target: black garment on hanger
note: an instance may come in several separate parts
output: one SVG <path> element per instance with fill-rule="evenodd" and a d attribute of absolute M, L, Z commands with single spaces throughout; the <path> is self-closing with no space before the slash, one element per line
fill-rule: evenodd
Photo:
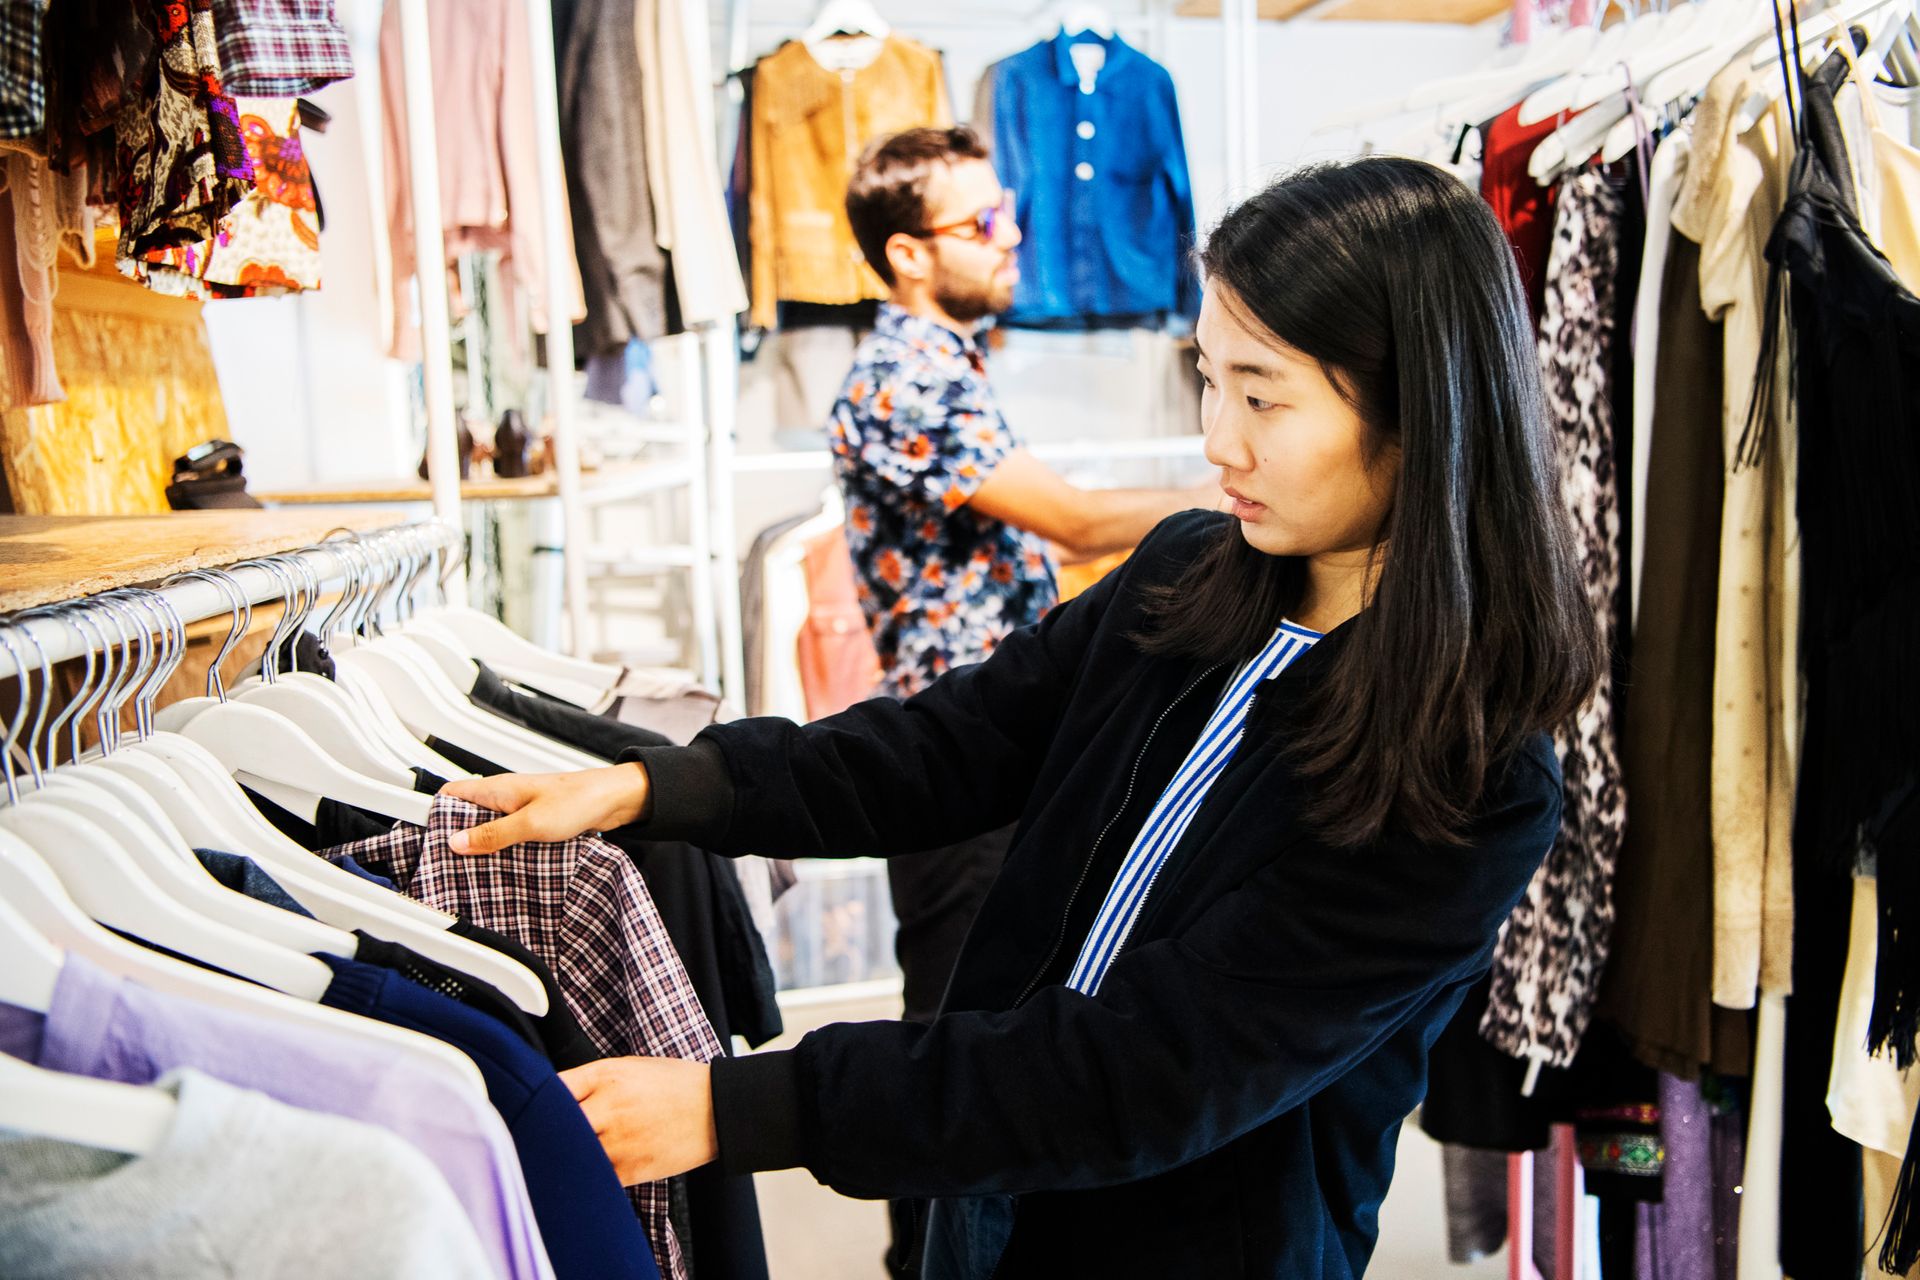
<path fill-rule="evenodd" d="M 1911 732 L 1920 697 L 1911 657 L 1920 614 L 1920 446 L 1911 429 L 1920 388 L 1920 306 L 1865 235 L 1853 210 L 1851 171 L 1832 98 L 1839 79 L 1830 66 L 1812 78 L 1796 76 L 1796 153 L 1786 203 L 1766 250 L 1774 271 L 1758 379 L 1769 387 L 1778 341 L 1790 340 L 1799 437 L 1797 506 L 1802 564 L 1801 631 L 1806 710 L 1794 820 L 1794 990 L 1787 1000 L 1782 1188 L 1781 1263 L 1793 1275 L 1854 1274 L 1864 1248 L 1859 1147 L 1833 1131 L 1824 1102 L 1849 936 L 1851 874 L 1861 838 L 1874 845 L 1894 829 L 1874 830 L 1888 800 L 1920 767 Z M 1871 1031 L 1911 1046 L 1920 987 L 1920 950 L 1889 922 L 1920 928 L 1920 847 L 1881 846 L 1882 931 Z M 1896 1197 L 1888 1244 L 1913 1243 L 1911 1192 Z M 1771 422 L 1767 403 L 1757 398 L 1741 456 L 1757 456 Z M 1787 333 L 1776 318 L 1783 278 L 1790 285 Z"/>
<path fill-rule="evenodd" d="M 783 330 L 806 328 L 844 328 L 863 331 L 872 329 L 876 324 L 879 305 L 877 299 L 845 304 L 828 304 L 799 301 L 782 301 L 777 304 L 778 327 Z"/>
<path fill-rule="evenodd" d="M 730 1052 L 733 1034 L 757 1046 L 780 1034 L 782 1027 L 770 962 L 735 872 L 726 860 L 685 842 L 648 840 L 630 831 L 612 831 L 604 836 L 627 854 L 641 874 L 713 1028 Z M 711 1163 L 686 1175 L 688 1232 L 683 1239 L 700 1280 L 765 1280 L 767 1269 L 757 1200 L 751 1176 L 726 1175 Z M 575 748 L 610 760 L 626 747 L 668 745 L 663 736 L 511 687 L 482 662 L 472 696 L 476 705 Z"/>
<path fill-rule="evenodd" d="M 242 792 L 267 821 L 289 839 L 311 851 L 384 835 L 393 825 L 392 819 L 328 798 L 321 798 L 315 820 L 309 821 L 287 810 L 260 794 L 242 785 Z"/>
<path fill-rule="evenodd" d="M 1491 1046 L 1478 1031 L 1487 1006 L 1491 979 L 1484 976 L 1469 989 L 1459 1007 L 1428 1053 L 1428 1090 L 1419 1112 L 1419 1126 L 1436 1141 L 1461 1146 L 1514 1153 L 1544 1150 L 1551 1145 L 1551 1125 L 1572 1120 L 1569 1079 L 1572 1068 L 1542 1068 L 1531 1096 L 1521 1094 L 1528 1064 Z"/>
<path fill-rule="evenodd" d="M 447 932 L 486 947 L 518 962 L 534 973 L 546 992 L 549 1007 L 547 1015 L 533 1020 L 538 1031 L 540 1044 L 557 1070 L 564 1070 L 598 1060 L 604 1056 L 586 1035 L 568 1006 L 553 974 L 543 960 L 514 939 L 463 919 L 456 919 Z"/>

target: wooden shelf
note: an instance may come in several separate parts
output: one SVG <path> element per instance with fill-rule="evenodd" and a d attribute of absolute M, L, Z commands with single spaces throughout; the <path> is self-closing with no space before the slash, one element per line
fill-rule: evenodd
<path fill-rule="evenodd" d="M 0 613 L 91 595 L 122 586 L 147 585 L 188 569 L 226 566 L 241 560 L 295 550 L 318 543 L 336 529 L 368 530 L 400 524 L 404 517 L 396 511 L 366 509 L 349 512 L 234 511 L 177 512 L 158 516 L 0 516 Z"/>
<path fill-rule="evenodd" d="M 431 502 L 431 491 L 427 482 L 408 479 L 396 481 L 365 481 L 254 492 L 261 501 L 279 506 L 350 505 L 369 503 Z M 629 496 L 684 484 L 690 479 L 690 469 L 682 462 L 636 462 L 613 464 L 582 474 L 582 490 L 589 501 Z M 558 497 L 558 478 L 553 471 L 528 478 L 471 480 L 459 486 L 462 502 L 526 500 Z"/>

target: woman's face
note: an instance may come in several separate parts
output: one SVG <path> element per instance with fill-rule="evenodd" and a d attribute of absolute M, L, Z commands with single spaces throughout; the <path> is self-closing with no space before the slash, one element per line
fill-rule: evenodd
<path fill-rule="evenodd" d="M 1283 346 L 1267 331 L 1248 327 L 1252 322 L 1226 285 L 1208 284 L 1196 332 L 1200 352 L 1198 367 L 1207 385 L 1201 403 L 1206 458 L 1221 470 L 1221 482 L 1248 543 L 1266 554 L 1309 557 L 1366 556 L 1378 540 L 1391 502 L 1398 463 L 1397 449 L 1384 448 L 1369 468 L 1363 452 L 1364 423 L 1315 361 Z"/>

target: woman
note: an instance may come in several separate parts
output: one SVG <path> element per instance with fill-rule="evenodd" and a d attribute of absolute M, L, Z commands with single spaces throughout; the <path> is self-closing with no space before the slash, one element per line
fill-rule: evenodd
<path fill-rule="evenodd" d="M 1402 1120 L 1423 1098 L 1427 1049 L 1490 959 L 1496 933 L 1555 837 L 1562 797 L 1547 729 L 1587 695 L 1600 658 L 1570 549 L 1520 286 L 1509 247 L 1480 199 L 1437 168 L 1372 158 L 1286 177 L 1229 214 L 1205 245 L 1206 301 L 1198 324 L 1206 449 L 1233 509 L 1167 520 L 1115 576 L 905 704 L 878 700 L 804 727 L 773 719 L 739 722 L 605 770 L 454 784 L 454 793 L 511 815 L 469 832 L 471 852 L 632 822 L 727 853 L 860 857 L 942 846 L 1017 820 L 1014 848 L 971 933 L 936 1022 L 830 1025 L 789 1050 L 704 1065 L 618 1058 L 568 1078 L 627 1181 L 661 1177 L 716 1159 L 732 1172 L 802 1166 L 847 1195 L 936 1197 L 925 1266 L 928 1277 L 1113 1275 L 1351 1277 L 1366 1269 Z"/>

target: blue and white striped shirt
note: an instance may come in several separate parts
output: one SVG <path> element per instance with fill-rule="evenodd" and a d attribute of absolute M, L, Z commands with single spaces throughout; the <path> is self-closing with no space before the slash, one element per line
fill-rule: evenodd
<path fill-rule="evenodd" d="M 1306 629 L 1284 622 L 1258 656 L 1235 672 L 1221 700 L 1186 759 L 1156 803 L 1118 870 L 1066 985 L 1089 995 L 1095 994 L 1106 971 L 1123 946 L 1159 872 L 1188 829 L 1211 788 L 1233 758 L 1242 737 L 1249 708 L 1261 683 L 1279 674 L 1323 637 Z"/>

